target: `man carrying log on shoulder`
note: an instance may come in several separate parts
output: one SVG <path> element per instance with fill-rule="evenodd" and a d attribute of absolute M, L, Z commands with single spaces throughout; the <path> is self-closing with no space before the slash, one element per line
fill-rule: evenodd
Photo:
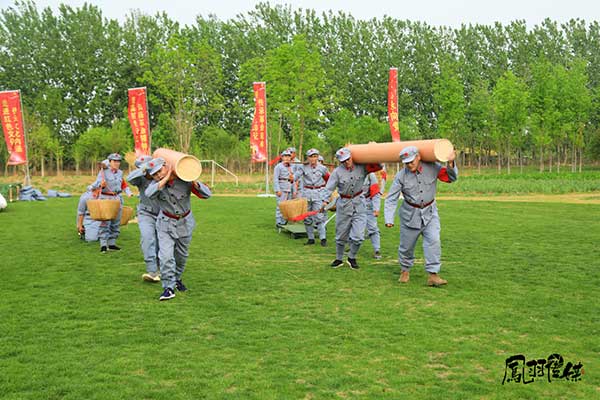
<path fill-rule="evenodd" d="M 394 226 L 395 211 L 400 194 L 405 198 L 399 211 L 401 235 L 398 251 L 398 257 L 401 268 L 400 283 L 409 283 L 409 272 L 414 263 L 414 249 L 419 236 L 423 235 L 423 246 L 425 262 L 424 268 L 429 275 L 427 285 L 436 287 L 446 285 L 447 281 L 438 276 L 441 266 L 440 222 L 435 198 L 437 189 L 437 180 L 449 183 L 456 181 L 458 177 L 458 170 L 454 162 L 455 152 L 450 153 L 446 167 L 436 162 L 426 162 L 422 161 L 416 146 L 408 146 L 401 150 L 399 157 L 404 164 L 404 168 L 397 173 L 385 201 L 384 215 L 386 227 L 390 228 Z"/>
<path fill-rule="evenodd" d="M 187 288 L 182 281 L 182 277 L 189 253 L 189 248 L 196 223 L 191 210 L 190 198 L 192 193 L 202 199 L 207 199 L 212 195 L 211 190 L 205 185 L 199 181 L 187 182 L 177 177 L 172 171 L 172 167 L 161 158 L 156 158 L 147 163 L 147 169 L 154 181 L 145 189 L 145 195 L 150 199 L 156 201 L 160 209 L 156 223 L 158 241 L 161 282 L 164 290 L 159 299 L 160 301 L 169 300 L 175 297 L 175 289 L 183 293 Z"/>
<path fill-rule="evenodd" d="M 336 157 L 341 164 L 331 173 L 321 197 L 323 204 L 321 211 L 328 203 L 330 197 L 334 190 L 338 190 L 339 198 L 336 204 L 336 258 L 331 264 L 331 268 L 339 268 L 343 263 L 343 255 L 346 243 L 350 241 L 350 249 L 347 261 L 351 269 L 355 270 L 359 269 L 356 257 L 364 238 L 367 216 L 365 200 L 363 193 L 363 184 L 367 175 L 371 172 L 375 172 L 383 168 L 381 164 L 355 164 L 352 159 L 351 153 L 348 148 L 341 148 L 336 153 Z"/>

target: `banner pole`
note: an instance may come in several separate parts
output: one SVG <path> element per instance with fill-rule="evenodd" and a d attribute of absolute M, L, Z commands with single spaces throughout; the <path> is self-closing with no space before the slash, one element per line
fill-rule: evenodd
<path fill-rule="evenodd" d="M 148 122 L 147 130 L 148 132 L 148 147 L 149 155 L 152 155 L 152 136 L 150 128 L 149 110 L 148 105 L 148 96 L 147 87 L 143 87 L 144 91 L 145 98 L 146 104 L 146 118 Z"/>
<path fill-rule="evenodd" d="M 19 88 L 18 92 L 21 111 L 21 115 L 23 127 L 24 142 L 25 148 L 26 163 L 25 166 L 25 185 L 27 186 L 31 184 L 31 181 L 29 167 L 28 148 L 27 139 L 26 126 L 23 111 L 22 101 L 21 96 L 21 92 Z"/>
<path fill-rule="evenodd" d="M 266 83 L 265 81 L 263 88 L 264 86 L 265 97 L 264 95 L 265 101 L 265 125 L 266 159 L 265 165 L 266 175 L 266 184 L 265 195 L 269 195 L 269 151 L 268 128 L 268 120 L 267 116 L 268 112 L 267 102 L 266 89 Z"/>

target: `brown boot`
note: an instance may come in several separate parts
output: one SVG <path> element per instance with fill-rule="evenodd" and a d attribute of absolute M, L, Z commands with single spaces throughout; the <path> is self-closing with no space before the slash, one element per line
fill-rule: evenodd
<path fill-rule="evenodd" d="M 439 277 L 438 274 L 434 273 L 430 273 L 429 276 L 427 283 L 428 286 L 438 287 L 444 285 L 445 285 L 449 282 Z"/>
<path fill-rule="evenodd" d="M 409 271 L 401 271 L 400 277 L 399 280 L 400 283 L 408 283 L 410 278 L 409 273 Z"/>

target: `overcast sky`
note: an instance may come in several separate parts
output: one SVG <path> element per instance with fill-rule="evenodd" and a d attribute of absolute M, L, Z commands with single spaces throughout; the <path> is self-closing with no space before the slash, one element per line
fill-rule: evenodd
<path fill-rule="evenodd" d="M 313 9 L 320 13 L 329 10 L 343 10 L 358 19 L 369 19 L 386 15 L 396 18 L 423 21 L 436 26 L 442 25 L 457 27 L 462 23 L 472 23 L 491 24 L 496 21 L 506 24 L 517 19 L 524 19 L 530 28 L 547 18 L 563 23 L 573 18 L 580 18 L 588 22 L 600 20 L 600 1 L 596 0 L 493 0 L 346 0 L 270 0 L 270 4 L 290 4 L 293 8 Z M 227 20 L 252 9 L 259 1 L 251 0 L 91 0 L 87 1 L 100 7 L 105 17 L 121 20 L 133 9 L 138 9 L 147 14 L 152 14 L 164 10 L 173 19 L 183 24 L 193 24 L 196 16 L 214 14 L 220 19 Z M 49 6 L 56 10 L 58 4 L 63 3 L 76 7 L 81 6 L 85 1 L 73 0 L 36 0 L 39 9 Z M 0 8 L 6 8 L 15 3 L 11 0 L 0 0 Z"/>

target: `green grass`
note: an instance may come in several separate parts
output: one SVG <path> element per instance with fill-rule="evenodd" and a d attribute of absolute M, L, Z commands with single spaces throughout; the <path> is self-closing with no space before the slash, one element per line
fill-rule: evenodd
<path fill-rule="evenodd" d="M 448 185 L 439 183 L 438 188 L 440 193 L 458 195 L 487 195 L 491 196 L 510 194 L 564 194 L 571 193 L 600 192 L 600 170 L 589 167 L 581 173 L 561 172 L 547 172 L 541 173 L 529 168 L 522 174 L 515 170 L 512 174 L 508 174 L 504 171 L 499 175 L 495 169 L 483 169 L 480 174 L 476 169 L 463 168 L 459 167 L 459 184 Z M 213 185 L 209 169 L 205 171 L 201 178 L 205 183 L 209 184 L 216 193 L 241 194 L 249 194 L 265 193 L 265 176 L 260 174 L 241 174 L 237 185 L 231 176 L 216 173 Z M 32 185 L 46 194 L 48 189 L 52 189 L 75 194 L 84 192 L 87 186 L 95 180 L 95 176 L 77 175 L 67 175 L 61 176 L 32 176 Z M 10 176 L 0 176 L 0 193 L 2 184 L 22 182 L 22 177 Z M 397 166 L 390 164 L 387 184 L 388 190 L 391 185 Z M 270 176 L 269 189 L 273 192 L 272 179 L 272 173 Z"/>
<path fill-rule="evenodd" d="M 598 256 L 600 205 L 441 201 L 439 207 L 442 220 L 443 277 L 449 280 L 447 288 L 426 288 L 421 249 L 409 284 L 399 286 L 396 258 L 398 231 L 382 228 L 382 260 L 371 259 L 372 246 L 366 241 L 359 255 L 361 271 L 328 268 L 335 248 L 307 247 L 274 229 L 274 199 L 215 197 L 208 201 L 193 201 L 197 224 L 184 281 L 190 290 L 167 302 L 159 302 L 160 287 L 140 281 L 143 268 L 137 225 L 125 226 L 118 242 L 125 251 L 100 255 L 98 245 L 81 243 L 75 233 L 76 198 L 12 204 L 0 216 L 0 244 L 3 297 L 0 307 L 0 399 L 435 399 L 596 398 L 600 390 L 600 306 L 600 262 Z M 523 353 L 528 359 L 545 358 L 556 351 L 572 362 L 582 361 L 586 373 L 581 381 L 501 385 L 506 357 Z M 327 236 L 333 245 L 332 223 Z"/>

